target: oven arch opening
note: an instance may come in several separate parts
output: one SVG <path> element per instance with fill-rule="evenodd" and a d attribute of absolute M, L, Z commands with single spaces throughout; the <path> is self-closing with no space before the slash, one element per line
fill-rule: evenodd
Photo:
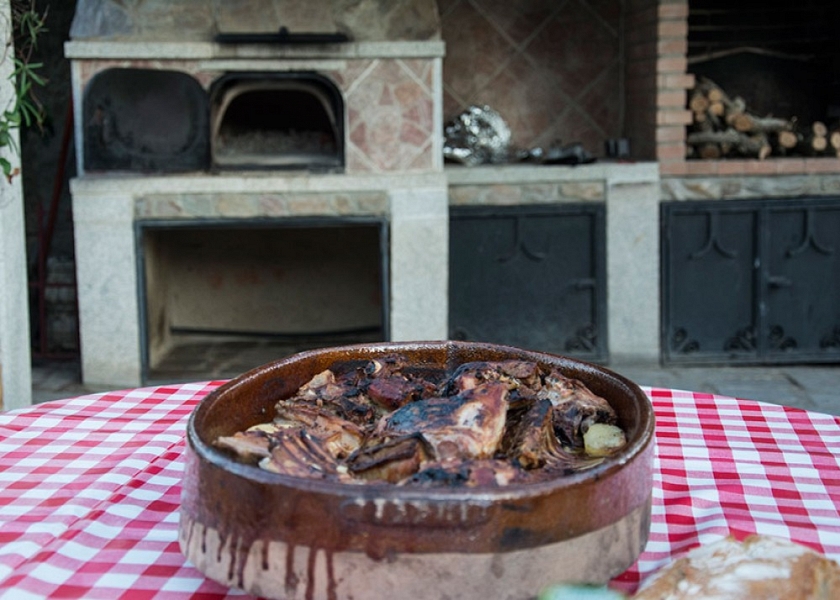
<path fill-rule="evenodd" d="M 284 72 L 280 73 L 233 73 L 223 76 L 211 86 L 211 152 L 213 168 L 220 169 L 306 169 L 317 171 L 341 171 L 345 165 L 344 122 L 344 103 L 342 95 L 336 85 L 325 76 L 312 72 Z"/>

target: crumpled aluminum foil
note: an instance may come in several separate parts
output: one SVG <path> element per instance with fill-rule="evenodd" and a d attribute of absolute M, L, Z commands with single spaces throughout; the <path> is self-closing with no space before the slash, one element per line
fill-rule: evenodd
<path fill-rule="evenodd" d="M 596 160 L 580 143 L 562 144 L 558 140 L 547 148 L 535 147 L 528 150 L 515 147 L 511 144 L 511 130 L 499 113 L 488 106 L 471 105 L 445 126 L 443 155 L 445 159 L 469 166 L 527 161 L 537 164 L 560 164 L 573 165 L 590 163 Z"/>
<path fill-rule="evenodd" d="M 510 128 L 498 112 L 487 106 L 471 105 L 446 125 L 444 131 L 444 158 L 470 166 L 508 162 L 512 157 Z"/>

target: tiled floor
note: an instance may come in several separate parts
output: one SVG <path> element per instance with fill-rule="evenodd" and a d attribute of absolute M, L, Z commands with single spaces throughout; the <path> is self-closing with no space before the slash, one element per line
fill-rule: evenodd
<path fill-rule="evenodd" d="M 609 368 L 642 385 L 706 392 L 791 406 L 840 416 L 840 365 L 811 366 L 734 367 L 663 367 L 659 365 L 613 364 Z"/>
<path fill-rule="evenodd" d="M 642 385 L 706 392 L 776 403 L 840 416 L 840 365 L 817 366 L 747 367 L 664 367 L 652 364 L 611 364 L 609 368 Z M 33 369 L 33 394 L 35 403 L 93 392 L 106 391 L 88 388 L 81 384 L 80 368 L 78 362 L 55 362 L 38 365 Z"/>

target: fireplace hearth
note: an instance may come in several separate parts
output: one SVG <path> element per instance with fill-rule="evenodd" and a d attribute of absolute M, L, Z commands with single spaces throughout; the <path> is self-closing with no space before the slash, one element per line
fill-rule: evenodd
<path fill-rule="evenodd" d="M 250 368 L 247 361 L 267 361 L 302 350 L 337 344 L 388 339 L 387 299 L 388 295 L 387 230 L 384 220 L 349 218 L 304 219 L 290 218 L 269 222 L 264 220 L 174 221 L 138 221 L 141 288 L 142 342 L 146 380 L 159 381 L 207 376 L 228 378 Z"/>

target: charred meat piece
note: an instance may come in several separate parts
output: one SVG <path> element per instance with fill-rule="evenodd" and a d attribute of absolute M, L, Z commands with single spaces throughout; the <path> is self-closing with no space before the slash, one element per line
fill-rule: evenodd
<path fill-rule="evenodd" d="M 544 385 L 537 397 L 548 399 L 554 407 L 554 422 L 555 432 L 564 444 L 574 449 L 584 448 L 583 435 L 593 423 L 617 424 L 617 415 L 605 399 L 595 394 L 577 379 L 569 378 L 554 370 L 544 378 Z"/>
<path fill-rule="evenodd" d="M 397 355 L 367 361 L 350 369 L 340 370 L 338 374 L 331 370 L 324 371 L 305 384 L 291 400 L 328 407 L 338 415 L 359 424 L 365 424 L 409 402 L 433 395 L 436 391 L 436 386 L 425 378 L 417 377 L 403 371 L 407 363 L 404 357 Z"/>
<path fill-rule="evenodd" d="M 277 436 L 289 428 L 297 428 L 301 426 L 291 423 L 262 423 L 253 426 L 242 432 L 237 432 L 231 436 L 221 436 L 216 439 L 215 445 L 233 451 L 243 462 L 253 462 L 269 455 Z"/>
<path fill-rule="evenodd" d="M 533 401 L 527 409 L 509 412 L 508 428 L 502 443 L 503 455 L 524 470 L 531 471 L 544 467 L 550 473 L 569 473 L 593 467 L 603 461 L 603 454 L 589 456 L 581 449 L 565 446 L 558 437 L 555 429 L 556 409 L 547 398 L 541 398 Z"/>
<path fill-rule="evenodd" d="M 371 378 L 386 377 L 398 373 L 408 365 L 408 361 L 404 356 L 397 354 L 381 357 L 368 361 L 364 368 L 364 375 Z"/>
<path fill-rule="evenodd" d="M 408 363 L 404 357 L 397 355 L 393 355 L 379 359 L 371 360 L 363 370 L 369 381 L 361 386 L 371 401 L 388 411 L 393 411 L 408 403 L 432 396 L 436 391 L 436 386 L 426 378 L 415 376 L 407 371 Z"/>
<path fill-rule="evenodd" d="M 336 416 L 347 420 L 361 427 L 365 427 L 376 420 L 383 414 L 382 410 L 371 402 L 368 397 L 357 389 L 350 389 L 341 396 L 331 399 L 329 404 L 325 404 L 324 407 L 335 412 Z"/>
<path fill-rule="evenodd" d="M 360 389 L 355 374 L 351 373 L 338 376 L 331 370 L 326 370 L 316 375 L 299 389 L 295 396 L 280 402 L 288 404 L 296 403 L 321 407 L 334 413 L 341 418 L 348 420 L 358 425 L 362 425 L 379 416 L 375 408 Z"/>
<path fill-rule="evenodd" d="M 295 396 L 297 400 L 309 403 L 318 403 L 342 395 L 344 391 L 343 387 L 339 384 L 334 373 L 330 370 L 325 370 L 315 376 L 300 388 Z"/>
<path fill-rule="evenodd" d="M 393 411 L 409 403 L 431 396 L 435 391 L 435 387 L 427 382 L 411 380 L 403 375 L 397 374 L 373 379 L 367 387 L 367 396 L 374 402 L 388 411 Z"/>
<path fill-rule="evenodd" d="M 444 459 L 448 457 L 467 458 L 488 458 L 493 456 L 503 435 L 507 405 L 507 386 L 498 382 L 491 382 L 450 397 L 424 399 L 406 405 L 381 419 L 374 434 L 378 438 L 392 438 L 420 434 L 429 445 L 436 459 Z"/>
<path fill-rule="evenodd" d="M 539 368 L 537 364 L 529 361 L 511 360 L 492 362 L 479 362 L 465 363 L 456 370 L 447 386 L 447 393 L 451 394 L 474 388 L 486 382 L 493 381 L 504 382 L 509 390 L 514 390 L 524 386 L 535 392 L 541 388 Z"/>
<path fill-rule="evenodd" d="M 427 446 L 420 435 L 413 435 L 359 449 L 349 457 L 347 463 L 349 471 L 352 475 L 368 480 L 382 480 L 394 483 L 401 481 L 417 472 L 421 465 L 429 459 L 429 451 Z"/>

